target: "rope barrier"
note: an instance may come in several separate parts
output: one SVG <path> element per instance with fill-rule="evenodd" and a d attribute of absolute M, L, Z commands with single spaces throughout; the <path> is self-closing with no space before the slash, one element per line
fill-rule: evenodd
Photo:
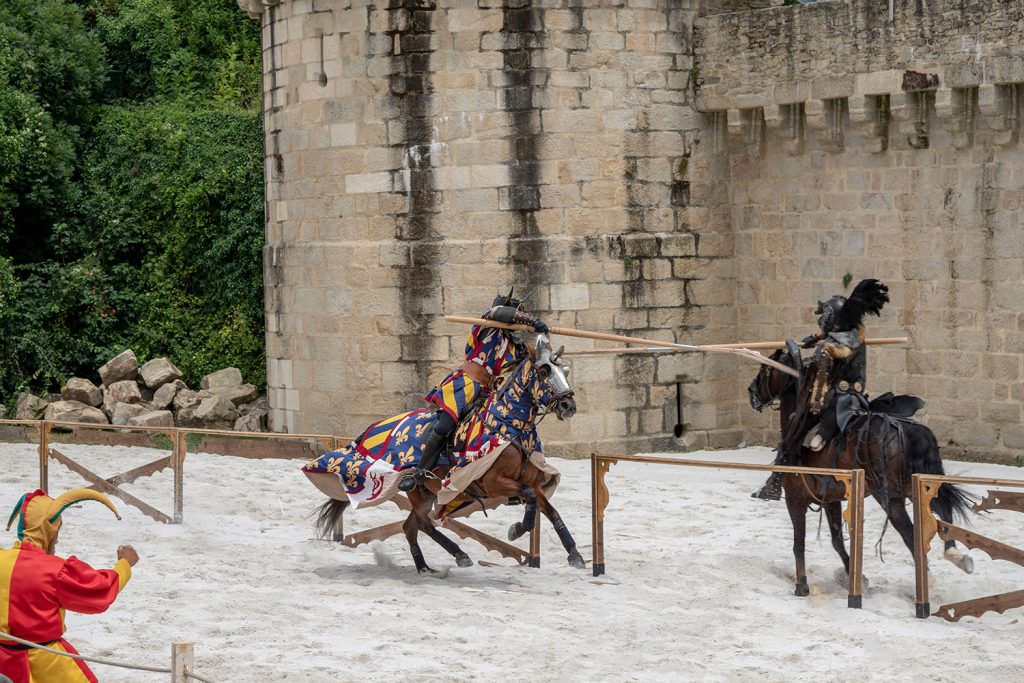
<path fill-rule="evenodd" d="M 173 673 L 172 669 L 129 664 L 95 657 L 90 657 L 58 650 L 30 641 L 5 633 L 0 633 L 0 638 L 14 641 L 22 645 L 62 656 L 93 663 L 129 669 L 158 673 Z M 186 672 L 185 676 L 204 683 L 214 683 L 208 679 Z"/>

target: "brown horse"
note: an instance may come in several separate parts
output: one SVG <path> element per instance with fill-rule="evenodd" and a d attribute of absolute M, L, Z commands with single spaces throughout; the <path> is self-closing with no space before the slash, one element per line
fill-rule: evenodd
<path fill-rule="evenodd" d="M 799 466 L 845 469 L 864 468 L 867 491 L 878 503 L 913 555 L 913 524 L 906 511 L 906 499 L 911 496 L 911 475 L 915 473 L 945 474 L 935 435 L 927 426 L 915 420 L 869 409 L 852 419 L 843 435 L 835 437 L 819 451 L 801 448 Z M 849 573 L 849 559 L 842 536 L 842 505 L 844 486 L 830 477 L 787 474 L 784 478 L 785 497 L 794 532 L 793 550 L 796 563 L 796 596 L 808 596 L 804 551 L 807 509 L 813 502 L 821 505 L 827 519 L 833 547 Z M 748 389 L 751 406 L 760 412 L 768 404 L 778 404 L 782 434 L 798 426 L 794 421 L 809 419 L 806 411 L 817 370 L 815 362 L 805 363 L 794 348 L 776 351 L 771 358 L 800 371 L 801 377 L 797 379 L 764 365 Z M 966 519 L 971 500 L 959 487 L 943 483 L 931 507 L 939 518 L 952 523 L 954 515 Z M 945 557 L 967 573 L 973 572 L 973 562 L 970 557 L 959 552 L 952 541 L 947 541 Z M 877 400 L 870 405 L 877 410 L 883 403 Z"/>
<path fill-rule="evenodd" d="M 505 383 L 468 420 L 477 419 L 483 426 L 485 442 L 492 432 L 508 442 L 486 470 L 447 505 L 452 509 L 479 499 L 516 498 L 525 502 L 524 520 L 509 527 L 508 538 L 515 540 L 531 529 L 538 509 L 549 519 L 568 553 L 568 563 L 575 568 L 584 568 L 585 564 L 568 529 L 543 490 L 547 474 L 530 459 L 533 449 L 523 444 L 532 444 L 535 437 L 534 424 L 547 412 L 553 413 L 560 419 L 567 419 L 575 415 L 576 405 L 565 372 L 545 336 L 541 335 L 532 359 L 526 359 L 514 370 Z M 403 527 L 417 571 L 424 574 L 433 571 L 426 563 L 417 540 L 419 531 L 424 532 L 455 558 L 459 567 L 471 566 L 472 561 L 460 547 L 437 529 L 431 517 L 443 479 L 449 474 L 449 465 L 436 467 L 428 482 L 408 493 L 411 509 Z M 349 500 L 332 498 L 321 506 L 316 525 L 322 538 L 339 538 L 343 513 L 349 504 Z M 512 416 L 515 423 L 511 434 L 500 425 L 510 425 Z"/>

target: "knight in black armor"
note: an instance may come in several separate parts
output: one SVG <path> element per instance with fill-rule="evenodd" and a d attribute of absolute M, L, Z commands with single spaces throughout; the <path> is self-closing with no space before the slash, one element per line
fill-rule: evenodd
<path fill-rule="evenodd" d="M 437 416 L 417 467 L 407 471 L 397 486 L 403 492 L 410 491 L 423 481 L 436 464 L 442 448 L 454 432 L 460 420 L 488 394 L 501 377 L 528 354 L 526 346 L 516 333 L 509 330 L 478 325 L 471 328 L 465 349 L 466 358 L 460 367 L 452 371 L 425 396 L 425 400 L 437 408 Z M 546 333 L 549 329 L 542 321 L 520 310 L 522 303 L 511 291 L 506 295 L 497 295 L 491 306 L 481 317 L 496 322 L 530 325 L 535 332 Z"/>
<path fill-rule="evenodd" d="M 801 446 L 820 451 L 831 440 L 842 435 L 854 415 L 869 408 L 866 392 L 867 354 L 866 335 L 863 320 L 867 314 L 878 315 L 889 299 L 887 286 L 875 279 L 864 279 L 855 287 L 849 298 L 838 295 L 819 302 L 817 309 L 819 332 L 802 340 L 801 347 L 814 349 L 813 359 L 817 364 L 817 374 L 806 405 L 798 406 L 789 428 L 781 437 L 775 464 L 792 465 L 797 463 Z M 773 473 L 754 497 L 777 500 L 781 497 L 783 473 Z"/>

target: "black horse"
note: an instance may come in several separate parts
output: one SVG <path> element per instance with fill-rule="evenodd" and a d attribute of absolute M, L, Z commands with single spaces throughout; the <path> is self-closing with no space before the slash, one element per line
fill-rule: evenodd
<path fill-rule="evenodd" d="M 869 409 L 853 418 L 844 433 L 833 438 L 819 451 L 801 448 L 799 466 L 847 469 L 864 468 L 867 492 L 878 502 L 912 554 L 914 550 L 913 524 L 906 510 L 906 501 L 911 495 L 912 473 L 945 474 L 935 434 L 925 425 L 913 419 L 882 412 L 891 404 L 894 397 L 886 395 L 871 402 Z M 796 562 L 796 596 L 808 596 L 804 554 L 807 509 L 813 502 L 821 505 L 827 517 L 833 546 L 849 572 L 849 558 L 843 541 L 841 508 L 844 487 L 830 477 L 787 474 L 784 479 L 785 496 L 794 531 L 794 554 Z M 768 366 L 762 367 L 748 389 L 751 406 L 759 412 L 769 405 L 779 405 L 781 434 L 786 433 L 792 422 L 807 417 L 800 408 L 808 405 L 818 366 L 812 361 L 803 361 L 796 350 L 780 349 L 771 358 L 800 371 L 800 379 L 794 378 Z M 965 520 L 972 502 L 963 490 L 951 484 L 942 484 L 932 504 L 932 510 L 942 521 L 953 522 L 954 515 Z M 947 540 L 944 557 L 967 573 L 973 572 L 973 561 Z"/>

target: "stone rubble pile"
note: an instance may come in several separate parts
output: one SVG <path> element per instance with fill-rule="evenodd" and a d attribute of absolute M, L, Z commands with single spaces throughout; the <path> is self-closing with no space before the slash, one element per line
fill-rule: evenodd
<path fill-rule="evenodd" d="M 168 358 L 157 358 L 140 365 L 134 351 L 128 350 L 111 359 L 97 371 L 102 382 L 98 387 L 90 380 L 76 377 L 69 379 L 61 394 L 51 394 L 44 398 L 27 393 L 18 393 L 13 419 L 26 420 L 43 419 L 56 421 L 135 426 L 186 427 L 253 432 L 267 432 L 268 402 L 254 385 L 245 383 L 238 368 L 224 368 L 202 377 L 199 390 L 192 390 L 182 380 L 182 374 Z M 0 405 L 0 416 L 6 413 Z"/>

